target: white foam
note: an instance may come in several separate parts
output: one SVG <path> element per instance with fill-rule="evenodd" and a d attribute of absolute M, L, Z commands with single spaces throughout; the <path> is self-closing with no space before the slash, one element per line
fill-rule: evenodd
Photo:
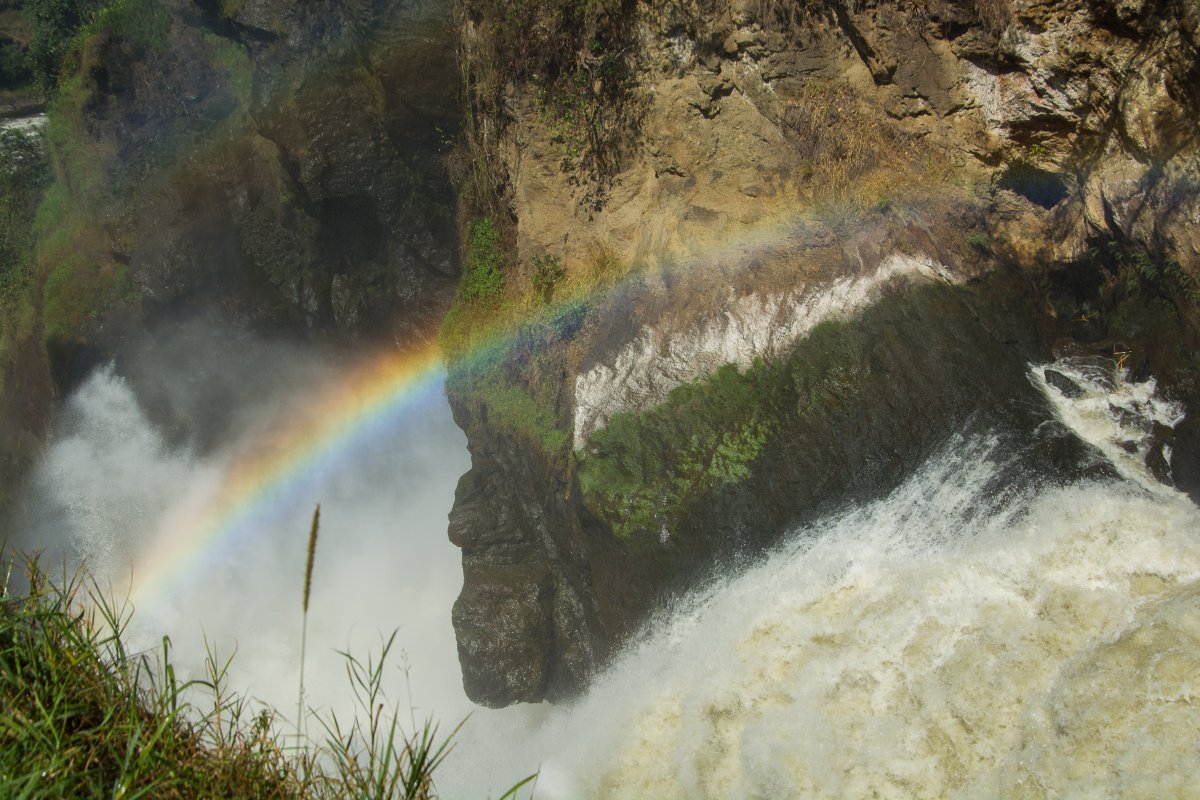
<path fill-rule="evenodd" d="M 1166 487 L 1147 469 L 1146 458 L 1152 444 L 1152 434 L 1155 423 L 1172 429 L 1185 418 L 1182 405 L 1160 396 L 1153 376 L 1142 382 L 1132 381 L 1127 371 L 1097 360 L 1068 358 L 1029 369 L 1029 374 L 1032 381 L 1044 394 L 1065 424 L 1085 441 L 1097 448 L 1124 477 L 1156 492 L 1165 491 Z M 1072 398 L 1046 380 L 1046 369 L 1055 370 L 1070 379 L 1080 390 L 1079 396 Z"/>
<path fill-rule="evenodd" d="M 960 445 L 950 448 L 887 499 L 831 519 L 801 536 L 762 565 L 703 592 L 660 622 L 647 640 L 620 659 L 575 708 L 511 713 L 477 720 L 493 734 L 471 740 L 470 767 L 501 779 L 542 766 L 537 798 L 671 798 L 1066 797 L 1196 797 L 1200 786 L 1200 702 L 1200 511 L 1182 498 L 1156 496 L 1111 482 L 996 500 L 980 493 L 993 471 L 984 448 Z M 485 752 L 496 735 L 504 736 L 500 752 Z"/>

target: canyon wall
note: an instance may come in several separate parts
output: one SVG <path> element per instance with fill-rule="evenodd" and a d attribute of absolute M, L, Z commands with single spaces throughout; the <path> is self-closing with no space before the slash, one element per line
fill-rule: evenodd
<path fill-rule="evenodd" d="M 1151 374 L 1191 411 L 1177 430 L 1148 433 L 1161 477 L 1198 496 L 1197 301 L 1200 297 L 1200 58 L 1200 11 L 1187 2 L 870 1 L 702 0 L 525 4 L 464 0 L 457 8 L 465 69 L 473 90 L 462 161 L 464 280 L 442 338 L 454 356 L 448 391 L 457 419 L 468 435 L 474 465 L 459 486 L 449 534 L 463 550 L 465 583 L 454 614 L 467 691 L 485 705 L 570 697 L 664 602 L 714 573 L 760 557 L 785 532 L 823 512 L 886 493 L 953 436 L 1040 431 L 1024 480 L 1069 481 L 1107 469 L 1059 425 L 1028 377 L 1028 365 L 1061 356 L 1113 359 L 1139 377 Z"/>

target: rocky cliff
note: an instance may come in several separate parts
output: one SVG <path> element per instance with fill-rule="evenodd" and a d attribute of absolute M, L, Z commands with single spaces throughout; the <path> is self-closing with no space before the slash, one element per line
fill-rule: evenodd
<path fill-rule="evenodd" d="M 105 4 L 74 38 L 51 104 L 46 136 L 55 176 L 36 213 L 34 253 L 5 285 L 1 383 L 5 483 L 11 483 L 47 424 L 57 396 L 70 389 L 92 366 L 168 320 L 202 315 L 226 325 L 335 342 L 384 340 L 409 346 L 431 339 L 456 282 L 455 200 L 446 168 L 446 143 L 457 133 L 460 91 L 448 4 L 439 2 L 203 2 L 124 0 Z"/>
<path fill-rule="evenodd" d="M 1028 365 L 1064 355 L 1111 358 L 1141 376 L 1151 374 L 1190 410 L 1187 421 L 1140 444 L 1162 479 L 1200 493 L 1197 340 L 1200 291 L 1200 12 L 1189 2 L 989 0 L 978 4 L 943 0 L 700 0 L 523 4 L 462 0 L 459 30 L 473 99 L 460 178 L 464 201 L 464 281 L 442 337 L 457 360 L 449 385 L 456 418 L 468 434 L 474 465 L 459 485 L 449 536 L 463 549 L 464 587 L 453 614 L 468 693 L 485 705 L 570 697 L 654 609 L 679 590 L 770 548 L 784 532 L 828 509 L 884 493 L 952 437 L 1041 431 L 1014 480 L 1069 481 L 1107 468 L 1061 428 L 1028 378 Z"/>

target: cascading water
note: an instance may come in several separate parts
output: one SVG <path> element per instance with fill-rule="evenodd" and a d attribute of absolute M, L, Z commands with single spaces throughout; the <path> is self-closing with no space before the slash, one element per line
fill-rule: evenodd
<path fill-rule="evenodd" d="M 1142 439 L 1150 423 L 1177 424 L 1178 409 L 1154 395 L 1153 382 L 1135 383 L 1066 363 L 1053 365 L 1079 383 L 1079 395 L 1069 399 L 1047 385 L 1042 369 L 1030 370 L 1070 427 L 1117 462 L 1126 480 L 1093 481 L 1071 486 L 1031 485 L 995 492 L 995 479 L 1011 455 L 998 439 L 953 442 L 884 500 L 843 512 L 798 532 L 763 564 L 720 580 L 659 618 L 574 707 L 521 717 L 509 711 L 482 721 L 487 734 L 471 741 L 471 767 L 482 777 L 541 766 L 538 798 L 1200 797 L 1200 511 L 1182 495 L 1156 482 L 1120 442 Z M 507 744 L 487 758 L 480 753 L 497 740 Z M 519 755 L 509 744 L 527 734 Z"/>
<path fill-rule="evenodd" d="M 445 538 L 445 517 L 456 481 L 468 465 L 463 435 L 455 426 L 439 388 L 415 398 L 409 410 L 354 451 L 353 457 L 316 470 L 301 499 L 268 500 L 253 522 L 253 535 L 224 542 L 219 551 L 193 553 L 159 592 L 126 600 L 140 568 L 139 556 L 178 532 L 172 521 L 184 522 L 218 502 L 222 481 L 235 468 L 236 438 L 252 438 L 292 419 L 292 403 L 263 385 L 287 387 L 287 393 L 304 398 L 339 377 L 333 363 L 287 346 L 240 339 L 229 341 L 207 328 L 180 336 L 188 348 L 207 341 L 208 355 L 194 349 L 188 359 L 168 358 L 174 347 L 160 345 L 145 357 L 155 377 L 150 385 L 108 368 L 99 370 L 75 393 L 61 415 L 56 436 L 36 469 L 14 528 L 36 531 L 40 540 L 27 543 L 27 550 L 44 549 L 43 566 L 86 564 L 102 591 L 132 614 L 126 643 L 136 651 L 160 652 L 162 635 L 169 635 L 180 678 L 203 678 L 210 651 L 221 663 L 232 655 L 228 688 L 279 709 L 290 731 L 298 690 L 301 594 L 307 533 L 314 503 L 322 503 L 322 522 L 309 619 L 305 699 L 323 715 L 335 710 L 343 720 L 354 711 L 340 650 L 362 658 L 377 656 L 384 638 L 397 631 L 386 687 L 409 725 L 408 697 L 415 703 L 411 720 L 433 715 L 451 728 L 471 709 L 462 691 L 449 612 L 461 578 L 458 552 Z M 220 427 L 215 447 L 199 447 L 186 435 L 180 440 L 146 410 L 151 405 L 174 410 L 184 432 Z M 220 395 L 220 424 L 197 418 Z M 202 362 L 210 359 L 227 385 L 207 382 Z"/>
<path fill-rule="evenodd" d="M 661 614 L 576 704 L 475 711 L 438 778 L 445 798 L 496 796 L 521 777 L 540 769 L 536 798 L 982 797 L 1196 797 L 1200 770 L 1200 509 L 1157 480 L 1145 465 L 1156 427 L 1177 424 L 1180 411 L 1145 384 L 1075 361 L 1050 365 L 1068 384 L 1035 367 L 1029 373 L 1067 425 L 1124 477 L 1065 486 L 1012 480 L 1021 448 L 1004 437 L 955 438 L 889 496 L 800 529 L 759 565 L 721 577 Z M 346 690 L 335 649 L 377 647 L 379 633 L 400 626 L 418 709 L 452 725 L 468 710 L 458 683 L 448 616 L 459 578 L 456 550 L 444 540 L 444 515 L 466 458 L 442 399 L 434 398 L 350 468 L 323 476 L 318 487 L 325 511 L 310 629 L 309 698 L 319 707 L 344 709 Z M 204 455 L 166 443 L 122 377 L 102 370 L 78 393 L 39 471 L 43 521 L 115 576 L 182 496 L 194 503 L 228 466 L 220 448 Z M 175 588 L 153 607 L 137 609 L 133 634 L 148 649 L 170 632 L 182 668 L 201 673 L 205 639 L 224 655 L 237 646 L 233 686 L 285 709 L 295 701 L 299 592 L 307 508 L 299 508 L 237 551 L 235 560 Z M 401 675 L 393 672 L 392 696 L 403 701 Z"/>

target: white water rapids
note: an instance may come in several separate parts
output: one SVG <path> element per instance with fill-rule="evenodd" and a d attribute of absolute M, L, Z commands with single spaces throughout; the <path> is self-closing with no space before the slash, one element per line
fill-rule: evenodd
<path fill-rule="evenodd" d="M 1200 797 L 1200 510 L 1178 492 L 1154 482 L 1134 458 L 1117 466 L 1127 479 L 994 492 L 1004 449 L 994 440 L 953 441 L 890 495 L 799 531 L 759 565 L 716 580 L 664 614 L 571 706 L 475 710 L 437 784 L 447 799 L 493 797 L 538 768 L 537 798 L 761 798 Z M 331 651 L 355 635 L 401 626 L 419 716 L 431 710 L 452 726 L 467 706 L 446 684 L 458 680 L 449 633 L 449 607 L 461 579 L 443 520 L 465 454 L 443 403 L 434 403 L 353 474 L 330 476 L 313 606 L 328 613 L 310 627 L 310 676 L 320 703 L 336 706 L 344 684 Z M 195 669 L 200 625 L 225 652 L 238 642 L 234 684 L 287 710 L 294 704 L 298 594 L 307 508 L 240 551 L 240 564 L 179 593 L 170 608 L 140 609 L 137 630 L 149 640 L 171 631 L 184 665 Z M 155 434 L 118 377 L 102 373 L 74 401 L 75 424 L 48 455 L 42 469 L 68 529 L 113 553 L 116 522 L 97 513 L 117 470 L 107 459 L 122 441 L 124 472 L 135 481 L 120 497 L 120 530 L 130 527 L 130 508 L 151 520 L 170 504 L 171 491 L 222 465 L 219 454 L 202 458 L 170 450 Z M 1087 382 L 1087 375 L 1070 373 L 1086 391 L 1069 401 L 1031 370 L 1031 377 L 1074 430 L 1113 460 L 1107 442 L 1135 437 L 1121 426 L 1178 420 L 1149 384 Z M 86 446 L 102 434 L 103 422 L 128 428 L 109 432 L 108 446 Z"/>

